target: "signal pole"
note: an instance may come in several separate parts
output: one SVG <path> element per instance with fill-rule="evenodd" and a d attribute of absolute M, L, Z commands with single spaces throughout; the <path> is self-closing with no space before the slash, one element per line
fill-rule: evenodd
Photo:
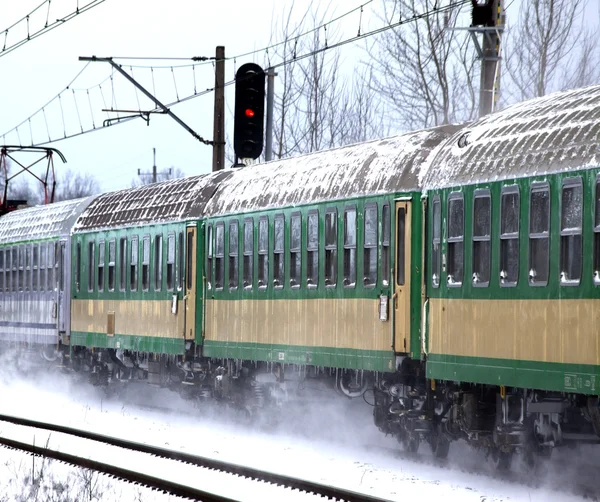
<path fill-rule="evenodd" d="M 472 0 L 473 6 L 473 25 L 478 21 L 475 14 L 476 9 L 486 9 L 483 21 L 487 24 L 481 29 L 483 32 L 483 42 L 481 50 L 481 59 L 482 63 L 481 70 L 479 109 L 479 116 L 481 117 L 494 111 L 498 99 L 500 83 L 500 43 L 501 43 L 499 26 L 503 25 L 503 11 L 502 0 L 486 0 L 485 4 L 479 4 L 476 0 Z"/>
<path fill-rule="evenodd" d="M 212 170 L 213 172 L 224 169 L 225 153 L 224 116 L 224 91 L 225 69 L 225 50 L 224 46 L 216 46 L 216 52 L 215 75 L 215 91 L 214 114 L 213 143 L 213 161 Z"/>
<path fill-rule="evenodd" d="M 152 173 L 142 173 L 140 169 L 138 169 L 138 176 L 141 177 L 148 176 L 152 176 L 152 183 L 156 183 L 157 181 L 157 177 L 156 156 L 156 150 L 157 149 L 153 148 L 153 164 Z M 169 172 L 170 174 L 170 169 Z"/>

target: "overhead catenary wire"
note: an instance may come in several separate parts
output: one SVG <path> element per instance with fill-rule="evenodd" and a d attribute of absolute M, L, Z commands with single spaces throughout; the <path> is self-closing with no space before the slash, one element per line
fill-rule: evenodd
<path fill-rule="evenodd" d="M 295 49 L 292 57 L 271 65 L 272 68 L 278 68 L 347 44 L 361 40 L 427 17 L 437 13 L 448 11 L 472 2 L 468 0 L 458 0 L 442 7 L 436 7 L 430 10 L 397 21 L 366 32 L 361 32 L 360 27 L 356 35 L 332 44 L 328 43 L 324 46 L 299 55 Z M 133 116 L 120 116 L 117 108 L 117 119 L 111 119 L 102 127 L 97 127 L 92 119 L 92 129 L 81 131 L 75 134 L 66 135 L 66 126 L 64 126 L 64 137 L 37 143 L 32 146 L 41 146 L 53 142 L 91 132 L 142 117 L 142 114 Z M 194 80 L 193 93 L 184 97 L 179 96 L 174 74 L 173 78 L 176 92 L 176 100 L 168 103 L 164 106 L 170 107 L 210 93 L 214 91 L 213 87 L 198 92 L 195 80 L 195 68 L 193 68 Z M 58 98 L 60 103 L 60 94 L 69 88 L 88 66 L 89 61 L 66 88 L 34 114 L 38 113 L 45 107 Z M 113 71 L 110 76 L 104 79 L 102 83 L 110 78 L 112 91 L 111 102 L 111 110 L 117 104 L 114 89 Z M 32 115 L 15 127 L 0 136 L 4 138 L 14 131 L 20 138 L 19 129 L 24 123 L 31 119 Z M 88 88 L 86 92 L 93 88 L 98 87 L 106 110 L 108 109 L 101 83 Z M 156 87 L 154 79 L 154 67 L 150 67 L 154 95 L 156 95 Z M 160 112 L 160 108 L 154 107 L 145 114 Z M 235 80 L 233 79 L 223 84 L 227 87 L 234 84 Z M 306 33 L 312 33 L 317 29 L 326 29 L 325 24 Z M 133 68 L 139 68 L 134 65 L 128 65 L 133 74 Z M 234 64 L 240 56 L 233 56 Z M 273 44 L 268 47 L 275 47 L 281 44 Z M 260 51 L 253 51 L 245 54 L 253 54 Z M 173 66 L 168 66 L 171 72 L 173 73 Z M 209 61 L 214 65 L 215 61 Z M 326 24 L 333 22 L 329 20 Z"/>

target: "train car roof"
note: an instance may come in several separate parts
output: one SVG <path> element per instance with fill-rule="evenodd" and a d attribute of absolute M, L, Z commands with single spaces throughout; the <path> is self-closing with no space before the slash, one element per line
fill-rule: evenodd
<path fill-rule="evenodd" d="M 116 228 L 149 224 L 182 221 L 189 218 L 198 218 L 203 215 L 204 207 L 206 203 L 214 193 L 220 181 L 231 176 L 232 171 L 220 171 L 216 173 L 199 175 L 106 193 L 97 198 L 78 219 L 74 227 L 74 232 L 79 232 L 109 228 Z"/>
<path fill-rule="evenodd" d="M 68 236 L 73 225 L 77 218 L 96 196 L 66 201 L 20 209 L 10 212 L 0 218 L 0 243 L 5 244 L 17 242 Z"/>
<path fill-rule="evenodd" d="M 460 127 L 450 125 L 304 155 L 294 158 L 279 160 L 235 170 L 233 175 L 223 182 L 206 206 L 205 215 L 212 216 L 246 212 L 269 208 L 297 206 L 303 204 L 386 193 L 420 190 L 419 178 L 420 172 L 427 169 L 431 152 Z"/>
<path fill-rule="evenodd" d="M 454 135 L 437 153 L 428 172 L 424 172 L 422 182 L 425 188 L 440 188 L 498 180 L 540 175 L 571 169 L 576 169 L 600 165 L 600 85 L 558 93 L 516 104 L 472 123 Z"/>

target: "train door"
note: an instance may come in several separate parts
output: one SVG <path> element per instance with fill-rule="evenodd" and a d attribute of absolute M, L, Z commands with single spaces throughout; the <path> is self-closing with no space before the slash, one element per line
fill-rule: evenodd
<path fill-rule="evenodd" d="M 185 292 L 185 340 L 194 340 L 196 332 L 196 309 L 197 277 L 196 261 L 197 250 L 196 227 L 187 227 L 186 232 L 186 269 Z"/>
<path fill-rule="evenodd" d="M 56 244 L 55 259 L 56 262 L 55 267 L 56 275 L 55 277 L 57 293 L 58 327 L 59 332 L 65 332 L 65 319 L 66 315 L 65 308 L 65 275 L 67 268 L 67 262 L 66 264 L 67 256 L 65 250 L 65 241 L 61 241 Z"/>
<path fill-rule="evenodd" d="M 394 313 L 394 347 L 396 353 L 410 353 L 410 299 L 411 255 L 411 203 L 407 201 L 398 201 L 395 206 L 396 214 L 395 258 L 393 303 Z"/>

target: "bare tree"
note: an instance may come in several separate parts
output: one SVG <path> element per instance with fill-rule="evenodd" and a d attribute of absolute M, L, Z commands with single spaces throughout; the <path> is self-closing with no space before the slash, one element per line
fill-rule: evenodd
<path fill-rule="evenodd" d="M 472 45 L 468 43 L 465 34 L 451 30 L 460 22 L 468 25 L 468 8 L 459 7 L 438 10 L 438 0 L 383 0 L 383 21 L 391 24 L 401 19 L 409 21 L 395 29 L 382 33 L 368 49 L 371 71 L 371 87 L 386 101 L 390 121 L 402 130 L 410 130 L 472 119 L 476 112 L 476 90 L 474 85 L 475 71 L 475 58 Z"/>
<path fill-rule="evenodd" d="M 67 170 L 57 177 L 56 190 L 54 200 L 58 201 L 76 199 L 99 193 L 101 189 L 97 180 L 92 174 L 87 173 L 75 172 L 71 170 Z"/>
<path fill-rule="evenodd" d="M 600 76 L 598 50 L 599 46 L 597 37 L 598 19 L 587 20 L 583 17 L 587 2 L 583 0 L 528 0 L 521 3 L 518 20 L 515 26 L 510 26 L 506 36 L 504 56 L 506 72 L 505 95 L 508 101 L 517 101 L 545 95 L 549 92 L 587 85 L 598 82 Z M 590 26 L 588 22 L 593 22 L 595 26 Z"/>

